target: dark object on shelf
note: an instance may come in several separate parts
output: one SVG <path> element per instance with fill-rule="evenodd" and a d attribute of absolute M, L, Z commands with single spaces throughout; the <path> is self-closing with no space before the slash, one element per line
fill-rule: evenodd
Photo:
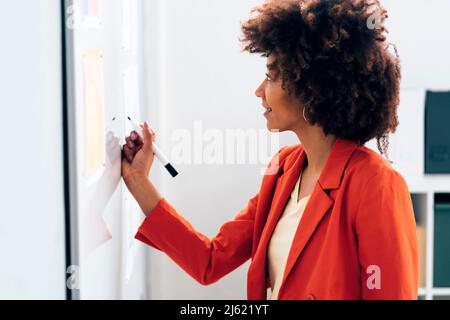
<path fill-rule="evenodd" d="M 444 173 L 450 173 L 450 92 L 435 92 L 427 91 L 425 107 L 425 173 L 431 173 L 435 174 Z"/>
<path fill-rule="evenodd" d="M 435 203 L 434 207 L 435 213 L 434 222 L 435 220 L 434 239 L 434 287 L 450 287 L 450 193 L 442 194 L 435 194 Z"/>

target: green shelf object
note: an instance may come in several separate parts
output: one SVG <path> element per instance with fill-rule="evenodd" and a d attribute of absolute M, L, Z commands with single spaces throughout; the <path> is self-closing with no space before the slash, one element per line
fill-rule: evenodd
<path fill-rule="evenodd" d="M 450 117 L 450 92 L 434 92 L 428 91 L 426 95 L 425 116 L 425 173 L 430 174 L 443 174 L 450 173 L 450 127 L 449 123 Z"/>
<path fill-rule="evenodd" d="M 440 202 L 436 201 L 434 207 L 435 211 L 434 248 L 434 287 L 442 288 L 443 287 L 447 288 L 450 287 L 450 202 Z"/>

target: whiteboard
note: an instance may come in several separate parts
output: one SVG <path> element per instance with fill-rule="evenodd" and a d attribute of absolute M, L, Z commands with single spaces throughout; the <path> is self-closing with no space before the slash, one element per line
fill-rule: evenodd
<path fill-rule="evenodd" d="M 125 120 L 128 115 L 139 121 L 141 117 L 142 101 L 142 49 L 138 40 L 142 34 L 140 10 L 142 0 L 71 0 L 65 2 L 67 35 L 66 46 L 67 59 L 69 151 L 70 191 L 70 261 L 67 284 L 72 299 L 147 299 L 146 276 L 146 252 L 143 244 L 134 239 L 134 235 L 143 217 L 139 207 L 132 199 L 121 179 L 121 146 L 127 133 L 131 130 Z"/>

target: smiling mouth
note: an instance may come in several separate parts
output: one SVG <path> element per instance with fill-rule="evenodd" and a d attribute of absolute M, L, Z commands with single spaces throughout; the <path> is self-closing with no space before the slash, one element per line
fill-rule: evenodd
<path fill-rule="evenodd" d="M 264 115 L 266 115 L 271 112 L 272 112 L 272 108 L 268 107 L 264 107 L 266 106 L 263 107 L 267 110 L 264 112 Z"/>

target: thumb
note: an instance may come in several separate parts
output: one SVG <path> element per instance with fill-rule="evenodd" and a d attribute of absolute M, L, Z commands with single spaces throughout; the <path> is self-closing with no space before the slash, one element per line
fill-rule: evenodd
<path fill-rule="evenodd" d="M 144 138 L 144 140 L 143 151 L 146 153 L 154 152 L 152 150 L 152 136 L 150 130 L 150 128 L 147 122 L 146 121 L 142 127 L 142 131 Z"/>
<path fill-rule="evenodd" d="M 121 175 L 124 177 L 126 177 L 129 172 L 130 168 L 131 165 L 125 157 L 123 157 L 121 163 Z"/>

